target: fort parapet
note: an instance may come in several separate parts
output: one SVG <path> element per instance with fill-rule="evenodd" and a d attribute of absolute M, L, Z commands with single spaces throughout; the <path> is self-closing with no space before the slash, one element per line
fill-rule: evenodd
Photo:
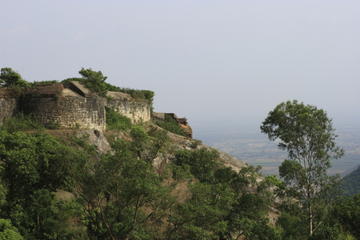
<path fill-rule="evenodd" d="M 0 90 L 0 123 L 9 118 L 19 113 L 26 115 L 30 115 L 45 125 L 55 124 L 62 128 L 69 128 L 92 129 L 105 130 L 106 126 L 106 107 L 110 108 L 119 113 L 131 119 L 133 123 L 145 122 L 151 120 L 151 104 L 144 100 L 138 100 L 125 93 L 117 92 L 108 92 L 106 97 L 101 97 L 91 91 L 78 82 L 73 81 L 65 84 L 57 83 L 42 85 L 25 90 L 20 94 L 13 90 L 4 88 Z"/>

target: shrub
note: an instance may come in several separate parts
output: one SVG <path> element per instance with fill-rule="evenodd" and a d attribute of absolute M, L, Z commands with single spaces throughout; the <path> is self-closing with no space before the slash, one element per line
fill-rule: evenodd
<path fill-rule="evenodd" d="M 29 84 L 29 87 L 34 87 L 48 85 L 58 83 L 58 81 L 54 80 L 47 80 L 45 81 L 36 81 Z"/>
<path fill-rule="evenodd" d="M 214 179 L 214 175 L 215 171 L 219 168 L 219 164 L 216 160 L 219 156 L 217 151 L 204 149 L 201 149 L 192 151 L 186 150 L 182 150 L 178 151 L 175 155 L 175 164 L 179 166 L 189 165 L 191 174 L 193 175 L 202 182 L 212 182 Z"/>
<path fill-rule="evenodd" d="M 107 128 L 110 130 L 123 130 L 130 129 L 132 124 L 130 119 L 120 114 L 109 108 L 106 108 L 106 120 Z"/>
<path fill-rule="evenodd" d="M 38 129 L 36 130 L 44 129 L 44 126 L 33 118 L 32 116 L 25 115 L 21 114 L 17 114 L 17 115 L 4 121 L 3 125 L 0 127 L 7 130 L 10 132 L 27 130 L 31 130 Z"/>

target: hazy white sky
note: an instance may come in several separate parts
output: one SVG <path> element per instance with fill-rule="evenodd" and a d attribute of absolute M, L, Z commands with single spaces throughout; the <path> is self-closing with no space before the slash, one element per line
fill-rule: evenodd
<path fill-rule="evenodd" d="M 245 1 L 211 0 L 126 0 L 54 0 L 0 0 L 0 67 L 8 66 L 18 70 L 28 81 L 62 79 L 76 75 L 81 67 L 90 67 L 96 70 L 102 70 L 109 78 L 108 82 L 124 87 L 150 89 L 156 92 L 155 107 L 157 111 L 175 112 L 179 115 L 188 117 L 195 130 L 211 126 L 221 128 L 251 124 L 258 126 L 272 108 L 281 101 L 295 99 L 326 109 L 336 123 L 360 123 L 360 0 L 292 0 L 249 0 Z"/>

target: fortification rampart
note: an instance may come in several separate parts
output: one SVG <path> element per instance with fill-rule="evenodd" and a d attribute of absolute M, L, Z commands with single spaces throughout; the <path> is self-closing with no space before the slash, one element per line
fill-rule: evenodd
<path fill-rule="evenodd" d="M 15 98 L 4 98 L 0 96 L 0 123 L 7 119 L 11 117 L 15 114 L 17 106 L 17 99 Z"/>
<path fill-rule="evenodd" d="M 22 111 L 25 114 L 30 114 L 37 120 L 45 125 L 50 125 L 54 124 L 64 128 L 98 129 L 100 130 L 104 130 L 106 126 L 104 103 L 105 102 L 102 98 L 94 97 L 76 97 L 72 96 L 62 97 L 40 97 L 28 96 L 21 103 Z"/>
<path fill-rule="evenodd" d="M 41 86 L 27 90 L 18 96 L 12 96 L 10 89 L 0 89 L 0 123 L 18 113 L 22 113 L 26 115 L 30 115 L 45 125 L 51 125 L 58 126 L 62 128 L 69 128 L 92 129 L 104 130 L 106 127 L 106 107 L 110 108 L 123 115 L 131 119 L 132 122 L 136 123 L 149 121 L 151 118 L 151 105 L 146 101 L 134 99 L 127 94 L 116 92 L 110 92 L 107 98 L 101 97 L 93 93 L 78 82 L 70 82 L 65 85 L 58 83 Z"/>
<path fill-rule="evenodd" d="M 121 114 L 129 118 L 130 118 L 133 123 L 146 122 L 151 120 L 151 106 L 147 101 L 143 100 L 136 100 L 131 97 L 127 94 L 119 92 L 108 92 L 107 97 L 108 97 L 107 102 L 107 107 L 108 107 Z"/>

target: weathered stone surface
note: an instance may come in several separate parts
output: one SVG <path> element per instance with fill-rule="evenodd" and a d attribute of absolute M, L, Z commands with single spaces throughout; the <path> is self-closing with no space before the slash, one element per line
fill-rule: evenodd
<path fill-rule="evenodd" d="M 12 97 L 10 98 L 5 98 L 0 96 L 0 124 L 4 122 L 3 121 L 11 117 L 15 114 L 17 107 L 17 99 Z"/>
<path fill-rule="evenodd" d="M 152 116 L 154 119 L 165 120 L 165 113 L 155 112 L 154 113 L 153 111 Z"/>
<path fill-rule="evenodd" d="M 21 101 L 21 109 L 24 114 L 30 114 L 43 124 L 48 125 L 54 124 L 64 128 L 94 129 L 104 130 L 106 126 L 105 111 L 104 107 L 105 103 L 104 99 L 96 96 L 92 97 L 74 97 L 70 96 L 66 97 L 55 96 L 51 97 L 38 97 L 31 95 L 26 95 Z"/>
<path fill-rule="evenodd" d="M 151 106 L 147 101 L 143 100 L 137 100 L 133 99 L 130 95 L 124 93 L 116 92 L 108 92 L 107 97 L 108 95 L 107 106 L 108 107 L 121 114 L 131 119 L 132 122 L 135 123 L 146 122 L 151 120 Z"/>
<path fill-rule="evenodd" d="M 77 131 L 76 136 L 80 137 L 81 138 L 85 137 L 88 139 L 88 143 L 95 146 L 98 152 L 102 153 L 106 153 L 110 151 L 111 151 L 111 147 L 108 141 L 104 135 L 102 131 L 99 131 L 95 129 L 96 130 L 83 130 Z"/>
<path fill-rule="evenodd" d="M 81 95 L 86 97 L 87 96 L 91 95 L 91 91 L 79 82 L 75 81 L 70 81 L 68 87 L 74 91 L 79 93 Z"/>
<path fill-rule="evenodd" d="M 103 130 L 106 128 L 106 114 L 105 107 L 111 108 L 115 111 L 130 118 L 133 123 L 145 122 L 151 120 L 151 105 L 146 101 L 133 99 L 129 94 L 118 92 L 108 92 L 109 100 L 99 96 L 89 90 L 80 83 L 71 81 L 65 84 L 59 83 L 38 86 L 27 90 L 17 95 L 10 89 L 0 89 L 0 124 L 5 119 L 11 117 L 18 112 L 31 115 L 45 125 L 56 125 L 62 128 L 94 129 Z"/>

